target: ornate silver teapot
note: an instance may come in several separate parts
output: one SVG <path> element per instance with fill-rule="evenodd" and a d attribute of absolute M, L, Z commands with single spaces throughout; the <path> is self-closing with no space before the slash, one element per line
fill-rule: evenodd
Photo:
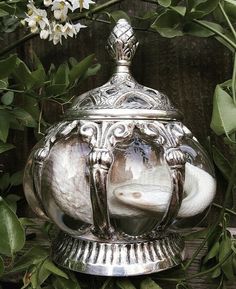
<path fill-rule="evenodd" d="M 153 273 L 179 264 L 185 255 L 184 242 L 176 230 L 185 221 L 205 214 L 214 197 L 216 185 L 213 167 L 204 151 L 188 129 L 180 122 L 181 116 L 165 95 L 153 89 L 138 84 L 130 73 L 129 68 L 138 44 L 132 28 L 126 20 L 120 19 L 114 28 L 109 38 L 107 47 L 116 64 L 115 72 L 107 83 L 78 97 L 65 115 L 63 120 L 50 128 L 44 138 L 34 148 L 29 158 L 25 171 L 24 183 L 25 195 L 32 209 L 40 216 L 50 220 L 62 230 L 52 244 L 52 258 L 59 264 L 72 270 L 90 274 L 112 276 L 123 276 Z"/>

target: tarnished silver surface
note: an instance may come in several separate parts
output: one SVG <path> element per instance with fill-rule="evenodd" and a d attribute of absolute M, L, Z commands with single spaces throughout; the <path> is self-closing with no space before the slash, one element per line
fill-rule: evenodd
<path fill-rule="evenodd" d="M 178 110 L 174 108 L 167 96 L 154 89 L 146 87 L 136 82 L 130 73 L 129 68 L 132 59 L 135 53 L 138 43 L 133 30 L 129 23 L 125 20 L 121 19 L 114 28 L 109 38 L 107 47 L 110 54 L 116 63 L 115 72 L 107 83 L 100 87 L 92 90 L 81 95 L 74 103 L 65 115 L 65 119 L 71 119 L 77 117 L 87 119 L 102 119 L 106 118 L 141 119 L 155 119 L 159 118 L 167 120 L 172 119 L 179 119 L 181 116 Z"/>
<path fill-rule="evenodd" d="M 191 133 L 180 121 L 181 115 L 165 95 L 153 89 L 138 84 L 130 73 L 129 67 L 138 45 L 133 29 L 126 20 L 120 19 L 114 28 L 108 40 L 107 48 L 116 65 L 115 72 L 107 83 L 78 97 L 61 122 L 51 127 L 42 141 L 35 147 L 30 156 L 25 170 L 24 187 L 27 200 L 37 214 L 54 222 L 62 231 L 53 242 L 52 257 L 58 264 L 73 270 L 90 274 L 112 276 L 124 276 L 154 273 L 179 264 L 184 257 L 184 242 L 178 234 L 169 232 L 169 227 L 174 223 L 176 228 L 180 219 L 193 217 L 203 212 L 212 201 L 215 191 L 214 173 L 211 164 L 206 155 Z"/>
<path fill-rule="evenodd" d="M 61 233 L 54 242 L 52 258 L 57 263 L 72 270 L 82 272 L 89 274 L 105 276 L 116 276 L 120 277 L 127 276 L 132 276 L 144 274 L 149 274 L 170 268 L 179 264 L 185 258 L 184 242 L 178 234 L 170 234 L 156 240 L 149 240 L 141 242 L 119 242 L 98 242 L 94 241 L 77 239 L 65 234 Z"/>

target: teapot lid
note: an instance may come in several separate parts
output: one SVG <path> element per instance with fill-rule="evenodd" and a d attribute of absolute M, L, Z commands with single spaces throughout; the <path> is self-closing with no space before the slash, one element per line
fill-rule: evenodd
<path fill-rule="evenodd" d="M 170 120 L 177 120 L 182 118 L 180 113 L 171 103 L 168 97 L 162 93 L 154 89 L 139 84 L 133 77 L 130 72 L 130 65 L 139 43 L 131 26 L 126 19 L 120 19 L 116 24 L 111 33 L 108 39 L 107 48 L 109 53 L 115 62 L 116 63 L 115 70 L 109 81 L 100 87 L 91 90 L 77 97 L 71 107 L 67 111 L 64 116 L 65 119 L 147 119 Z"/>

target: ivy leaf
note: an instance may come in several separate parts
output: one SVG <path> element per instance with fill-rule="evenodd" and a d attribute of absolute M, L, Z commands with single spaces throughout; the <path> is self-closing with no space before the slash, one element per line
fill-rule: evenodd
<path fill-rule="evenodd" d="M 12 103 L 14 99 L 14 92 L 10 91 L 6 92 L 6 93 L 2 95 L 1 100 L 1 101 L 4 105 L 8 105 L 12 104 Z"/>
<path fill-rule="evenodd" d="M 0 237 L 1 235 L 0 244 L 0 253 L 4 255 L 11 256 L 16 252 L 22 249 L 24 245 L 25 241 L 25 234 L 24 229 L 14 212 L 11 210 L 4 200 L 0 197 L 0 224 L 1 222 L 0 231 Z"/>
<path fill-rule="evenodd" d="M 13 70 L 15 69 L 17 60 L 17 56 L 16 55 L 13 55 L 9 56 L 9 57 L 5 59 L 0 61 L 0 79 L 4 79 L 8 77 Z"/>
<path fill-rule="evenodd" d="M 0 255 L 0 276 L 3 274 L 4 270 L 4 263 L 2 258 Z"/>
<path fill-rule="evenodd" d="M 182 28 L 182 24 L 183 18 L 178 12 L 170 10 L 168 10 L 164 12 L 164 13 L 157 17 L 157 18 L 153 24 L 152 23 L 151 28 L 155 30 L 161 35 L 164 37 L 170 38 L 178 36 L 183 36 Z"/>
<path fill-rule="evenodd" d="M 14 148 L 15 148 L 15 146 L 11 144 L 7 143 L 2 143 L 4 142 L 0 141 L 0 154 L 10 150 Z"/>
<path fill-rule="evenodd" d="M 220 85 L 217 85 L 215 91 L 213 102 L 213 113 L 212 118 L 211 125 L 210 125 L 212 129 L 217 135 L 228 134 L 233 133 L 236 129 L 236 106 L 233 102 L 233 100 L 229 94 L 225 91 L 224 91 Z"/>
<path fill-rule="evenodd" d="M 136 289 L 134 285 L 127 279 L 118 279 L 116 283 L 116 285 L 119 287 L 117 288 L 124 289 Z"/>
<path fill-rule="evenodd" d="M 141 282 L 140 289 L 163 289 L 150 278 L 147 278 L 145 279 Z"/>

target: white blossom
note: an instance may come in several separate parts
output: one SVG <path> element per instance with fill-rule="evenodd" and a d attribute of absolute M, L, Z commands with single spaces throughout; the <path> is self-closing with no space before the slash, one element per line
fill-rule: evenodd
<path fill-rule="evenodd" d="M 48 38 L 50 34 L 50 30 L 48 29 L 43 29 L 45 30 L 41 30 L 40 34 L 40 38 L 45 40 L 46 39 Z"/>
<path fill-rule="evenodd" d="M 81 11 L 84 7 L 84 9 L 89 9 L 90 4 L 94 4 L 96 2 L 89 0 L 70 0 L 70 1 L 72 5 L 72 11 L 76 10 L 76 9 L 80 8 Z"/>
<path fill-rule="evenodd" d="M 51 5 L 52 5 L 53 1 L 51 0 L 44 0 L 44 4 L 47 8 L 48 7 Z"/>
<path fill-rule="evenodd" d="M 54 46 L 55 45 L 59 43 L 62 44 L 63 29 L 63 25 L 61 24 L 60 24 L 53 22 L 51 26 L 52 26 L 51 29 L 51 33 L 48 40 L 53 41 Z"/>
<path fill-rule="evenodd" d="M 81 28 L 85 28 L 88 27 L 79 23 L 78 23 L 74 25 L 73 24 L 75 31 L 76 29 L 76 33 L 80 33 L 79 32 Z"/>
<path fill-rule="evenodd" d="M 81 28 L 86 28 L 86 26 L 79 23 L 75 24 L 70 23 L 70 20 L 68 16 L 68 11 L 71 10 L 72 12 L 78 8 L 83 9 L 83 8 L 88 9 L 90 4 L 95 3 L 90 0 L 44 0 L 43 2 L 46 9 L 40 9 L 36 7 L 33 0 L 29 0 L 27 7 L 28 11 L 24 20 L 24 23 L 27 23 L 32 33 L 39 33 L 41 39 L 48 39 L 53 42 L 54 45 L 61 43 L 63 38 L 74 37 L 80 32 Z"/>
<path fill-rule="evenodd" d="M 31 32 L 34 33 L 38 32 L 39 28 L 44 30 L 47 25 L 49 26 L 49 21 L 47 17 L 47 13 L 46 11 L 42 9 L 38 9 L 34 6 L 33 2 L 31 2 L 27 5 L 28 9 L 27 18 L 25 18 L 25 21 L 28 22 L 28 26 L 31 28 Z"/>
<path fill-rule="evenodd" d="M 63 22 L 66 21 L 69 8 L 71 10 L 72 10 L 72 6 L 71 5 L 68 1 L 62 0 L 54 0 L 52 6 L 51 10 L 54 11 L 54 15 L 55 19 L 63 21 Z"/>

